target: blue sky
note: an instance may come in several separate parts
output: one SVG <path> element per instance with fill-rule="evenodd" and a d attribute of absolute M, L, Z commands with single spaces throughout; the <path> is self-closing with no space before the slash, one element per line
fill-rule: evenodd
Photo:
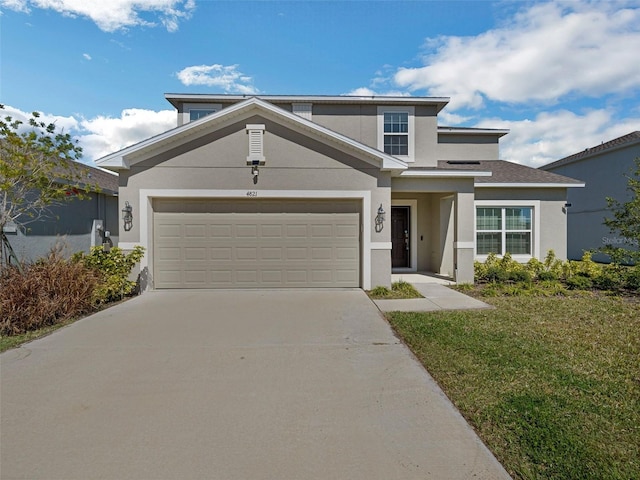
<path fill-rule="evenodd" d="M 640 128 L 640 0 L 545 2 L 523 1 L 362 1 L 262 2 L 187 0 L 0 0 L 0 100 L 8 114 L 18 117 L 36 109 L 80 140 L 87 162 L 172 127 L 177 119 L 163 93 L 338 94 L 451 96 L 450 105 L 440 114 L 440 124 L 511 129 L 501 143 L 501 157 L 535 167 Z"/>

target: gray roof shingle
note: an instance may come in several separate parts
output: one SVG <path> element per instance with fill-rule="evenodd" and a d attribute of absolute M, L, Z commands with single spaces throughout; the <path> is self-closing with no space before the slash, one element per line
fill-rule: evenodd
<path fill-rule="evenodd" d="M 475 184 L 496 184 L 500 183 L 509 184 L 572 184 L 579 185 L 583 183 L 579 180 L 511 162 L 503 160 L 459 161 L 438 161 L 438 169 L 453 170 L 491 171 L 493 176 L 487 177 L 476 177 Z"/>
<path fill-rule="evenodd" d="M 548 164 L 540 167 L 540 169 L 547 170 L 571 163 L 580 159 L 620 147 L 629 144 L 640 142 L 640 131 L 633 131 L 633 132 L 601 144 L 594 147 L 588 148 L 582 151 L 563 158 Z"/>
<path fill-rule="evenodd" d="M 102 193 L 115 194 L 118 192 L 119 182 L 119 175 L 82 163 L 68 160 L 75 173 L 79 174 L 80 177 L 79 182 L 86 185 L 97 185 L 100 189 Z M 61 172 L 65 171 L 65 168 L 61 165 L 60 170 Z"/>

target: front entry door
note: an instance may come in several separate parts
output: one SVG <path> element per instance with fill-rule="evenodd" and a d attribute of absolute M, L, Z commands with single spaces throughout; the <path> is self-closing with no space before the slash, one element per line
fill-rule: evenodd
<path fill-rule="evenodd" d="M 391 207 L 391 226 L 392 256 L 392 268 L 405 268 L 410 267 L 409 260 L 409 217 L 410 207 Z"/>

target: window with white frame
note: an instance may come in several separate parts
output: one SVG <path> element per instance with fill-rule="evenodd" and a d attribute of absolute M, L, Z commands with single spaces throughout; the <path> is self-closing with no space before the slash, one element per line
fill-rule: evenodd
<path fill-rule="evenodd" d="M 413 161 L 414 139 L 414 108 L 410 106 L 405 107 L 401 106 L 399 107 L 378 107 L 378 148 L 388 154 L 400 157 L 406 160 Z"/>
<path fill-rule="evenodd" d="M 189 112 L 189 121 L 192 121 L 197 120 L 203 117 L 216 112 L 216 110 L 212 109 L 190 109 Z"/>
<path fill-rule="evenodd" d="M 408 156 L 409 137 L 408 120 L 408 113 L 404 112 L 384 112 L 384 152 L 393 155 Z"/>
<path fill-rule="evenodd" d="M 533 207 L 527 206 L 477 206 L 476 211 L 476 255 L 486 255 L 493 253 L 500 255 L 507 253 L 514 255 L 524 255 L 529 256 L 533 255 Z"/>
<path fill-rule="evenodd" d="M 223 108 L 221 104 L 207 103 L 193 103 L 184 103 L 178 115 L 178 126 L 183 125 L 219 111 Z"/>

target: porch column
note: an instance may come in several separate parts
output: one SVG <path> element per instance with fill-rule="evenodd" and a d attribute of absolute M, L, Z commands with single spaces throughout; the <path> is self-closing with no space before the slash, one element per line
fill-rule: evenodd
<path fill-rule="evenodd" d="M 474 224 L 475 220 L 474 203 L 474 192 L 459 192 L 455 194 L 456 228 L 456 232 L 454 246 L 455 270 L 455 281 L 458 283 L 474 283 Z"/>

